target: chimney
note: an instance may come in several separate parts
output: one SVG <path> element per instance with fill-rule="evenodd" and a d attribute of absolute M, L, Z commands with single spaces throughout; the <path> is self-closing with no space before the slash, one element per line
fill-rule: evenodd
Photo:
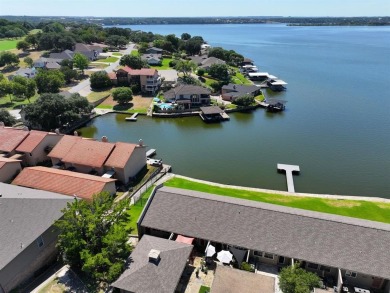
<path fill-rule="evenodd" d="M 78 136 L 78 132 L 76 131 L 74 131 L 74 136 Z"/>
<path fill-rule="evenodd" d="M 142 148 L 143 144 L 143 140 L 141 139 L 139 139 L 139 146 L 141 146 Z"/>
<path fill-rule="evenodd" d="M 60 135 L 60 131 L 59 128 L 56 128 L 55 130 L 55 134 Z"/>
<path fill-rule="evenodd" d="M 108 140 L 107 136 L 102 136 L 101 141 L 104 142 L 108 142 Z"/>
<path fill-rule="evenodd" d="M 0 121 L 0 127 L 4 127 L 5 126 L 4 122 Z"/>
<path fill-rule="evenodd" d="M 157 265 L 158 265 L 158 264 L 160 260 L 160 251 L 155 249 L 151 249 L 148 255 L 149 259 L 149 262 L 154 264 Z"/>

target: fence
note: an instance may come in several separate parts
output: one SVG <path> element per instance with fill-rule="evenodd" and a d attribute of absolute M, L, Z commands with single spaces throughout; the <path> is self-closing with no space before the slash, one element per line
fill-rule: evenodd
<path fill-rule="evenodd" d="M 147 181 L 134 192 L 130 195 L 130 198 L 133 198 L 134 205 L 138 205 L 138 204 L 142 206 L 146 203 L 147 199 L 143 199 L 142 197 L 143 193 L 147 191 L 147 189 L 151 187 L 152 185 L 166 174 L 166 171 L 162 172 L 160 172 L 160 169 L 157 169 L 151 176 L 151 178 Z"/>

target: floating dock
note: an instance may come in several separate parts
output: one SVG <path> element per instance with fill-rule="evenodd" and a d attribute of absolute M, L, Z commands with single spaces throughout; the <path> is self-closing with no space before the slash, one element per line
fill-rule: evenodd
<path fill-rule="evenodd" d="M 155 154 L 156 156 L 156 149 L 151 149 L 146 152 L 146 157 L 149 158 L 154 156 Z"/>
<path fill-rule="evenodd" d="M 137 121 L 137 117 L 139 113 L 137 113 L 139 112 L 135 113 L 130 117 L 126 117 L 125 120 L 128 121 L 134 122 Z"/>
<path fill-rule="evenodd" d="M 294 183 L 293 178 L 293 172 L 298 173 L 300 172 L 300 170 L 299 166 L 295 165 L 277 164 L 277 168 L 279 172 L 281 172 L 285 171 L 286 175 L 288 191 L 289 192 L 295 193 Z"/>

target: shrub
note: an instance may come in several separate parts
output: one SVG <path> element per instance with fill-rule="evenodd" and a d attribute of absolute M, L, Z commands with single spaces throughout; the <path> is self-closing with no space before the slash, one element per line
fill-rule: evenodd
<path fill-rule="evenodd" d="M 201 68 L 198 68 L 197 73 L 198 76 L 203 76 L 205 73 L 205 69 Z"/>
<path fill-rule="evenodd" d="M 241 269 L 249 272 L 253 272 L 255 271 L 253 267 L 252 269 L 252 266 L 246 262 L 242 262 L 241 267 Z"/>
<path fill-rule="evenodd" d="M 173 67 L 172 68 L 176 66 L 177 62 L 176 60 L 173 60 L 169 62 L 169 67 Z"/>

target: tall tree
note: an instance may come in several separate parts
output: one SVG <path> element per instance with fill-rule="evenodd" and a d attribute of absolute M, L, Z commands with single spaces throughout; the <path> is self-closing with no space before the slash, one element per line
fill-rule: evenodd
<path fill-rule="evenodd" d="M 212 64 L 209 69 L 208 72 L 210 75 L 211 76 L 217 79 L 225 81 L 229 80 L 230 75 L 229 74 L 229 67 L 225 64 Z"/>
<path fill-rule="evenodd" d="M 11 82 L 9 82 L 7 78 L 0 78 L 0 97 L 4 97 L 8 95 L 11 103 L 12 103 L 12 86 Z"/>
<path fill-rule="evenodd" d="M 316 274 L 307 271 L 299 267 L 299 262 L 293 265 L 282 269 L 279 275 L 279 286 L 283 293 L 311 293 L 314 287 L 318 287 L 320 279 Z"/>
<path fill-rule="evenodd" d="M 108 75 L 106 71 L 98 71 L 93 73 L 92 73 L 90 77 L 91 88 L 96 89 L 101 89 L 110 87 L 112 84 L 111 80 Z"/>
<path fill-rule="evenodd" d="M 84 71 L 87 67 L 88 69 L 89 62 L 88 58 L 84 55 L 80 53 L 75 53 L 72 60 L 73 60 L 73 65 L 79 69 L 80 70 L 81 70 L 83 75 L 84 75 Z"/>
<path fill-rule="evenodd" d="M 92 202 L 77 199 L 72 203 L 70 203 L 64 211 L 63 219 L 56 222 L 56 226 L 59 228 L 60 232 L 57 245 L 64 262 L 68 264 L 73 268 L 80 269 L 93 279 L 97 281 L 112 282 L 122 273 L 125 268 L 125 262 L 129 255 L 132 248 L 128 241 L 130 230 L 128 227 L 129 217 L 129 203 L 128 198 L 114 203 L 114 197 L 106 193 L 101 193 L 94 196 Z"/>
<path fill-rule="evenodd" d="M 133 94 L 131 89 L 127 87 L 121 87 L 117 88 L 112 92 L 113 100 L 118 102 L 120 104 L 125 104 L 129 102 L 133 99 Z"/>
<path fill-rule="evenodd" d="M 128 66 L 133 69 L 140 69 L 146 67 L 148 67 L 146 61 L 142 60 L 140 56 L 128 55 L 124 55 L 120 60 L 120 65 L 123 66 Z"/>
<path fill-rule="evenodd" d="M 0 53 L 0 67 L 7 66 L 16 66 L 18 63 L 19 65 L 19 59 L 17 55 L 13 53 L 6 51 L 4 51 Z"/>
<path fill-rule="evenodd" d="M 38 92 L 39 93 L 58 93 L 60 89 L 65 83 L 65 81 L 63 73 L 58 70 L 52 70 L 48 71 L 44 70 L 40 70 L 35 77 L 35 81 L 37 86 Z"/>
<path fill-rule="evenodd" d="M 25 111 L 25 118 L 31 127 L 48 131 L 53 130 L 66 124 L 71 124 L 78 120 L 81 114 L 90 112 L 92 108 L 89 104 L 86 98 L 82 97 L 77 94 L 66 99 L 60 94 L 42 94 L 36 102 L 26 105 L 24 109 Z"/>
<path fill-rule="evenodd" d="M 24 40 L 19 41 L 16 45 L 16 48 L 19 50 L 26 51 L 30 48 L 31 44 Z"/>
<path fill-rule="evenodd" d="M 33 59 L 29 57 L 25 57 L 24 60 L 24 62 L 29 66 L 27 67 L 32 68 L 34 63 Z"/>
<path fill-rule="evenodd" d="M 191 37 L 191 35 L 187 33 L 183 33 L 181 36 L 181 39 L 184 40 L 189 40 Z"/>
<path fill-rule="evenodd" d="M 196 64 L 193 62 L 189 60 L 181 60 L 177 62 L 175 66 L 175 69 L 180 72 L 186 77 L 189 76 L 196 67 Z"/>
<path fill-rule="evenodd" d="M 0 109 L 0 122 L 2 122 L 6 125 L 4 126 L 12 126 L 16 123 L 16 119 L 6 110 L 4 109 Z"/>

